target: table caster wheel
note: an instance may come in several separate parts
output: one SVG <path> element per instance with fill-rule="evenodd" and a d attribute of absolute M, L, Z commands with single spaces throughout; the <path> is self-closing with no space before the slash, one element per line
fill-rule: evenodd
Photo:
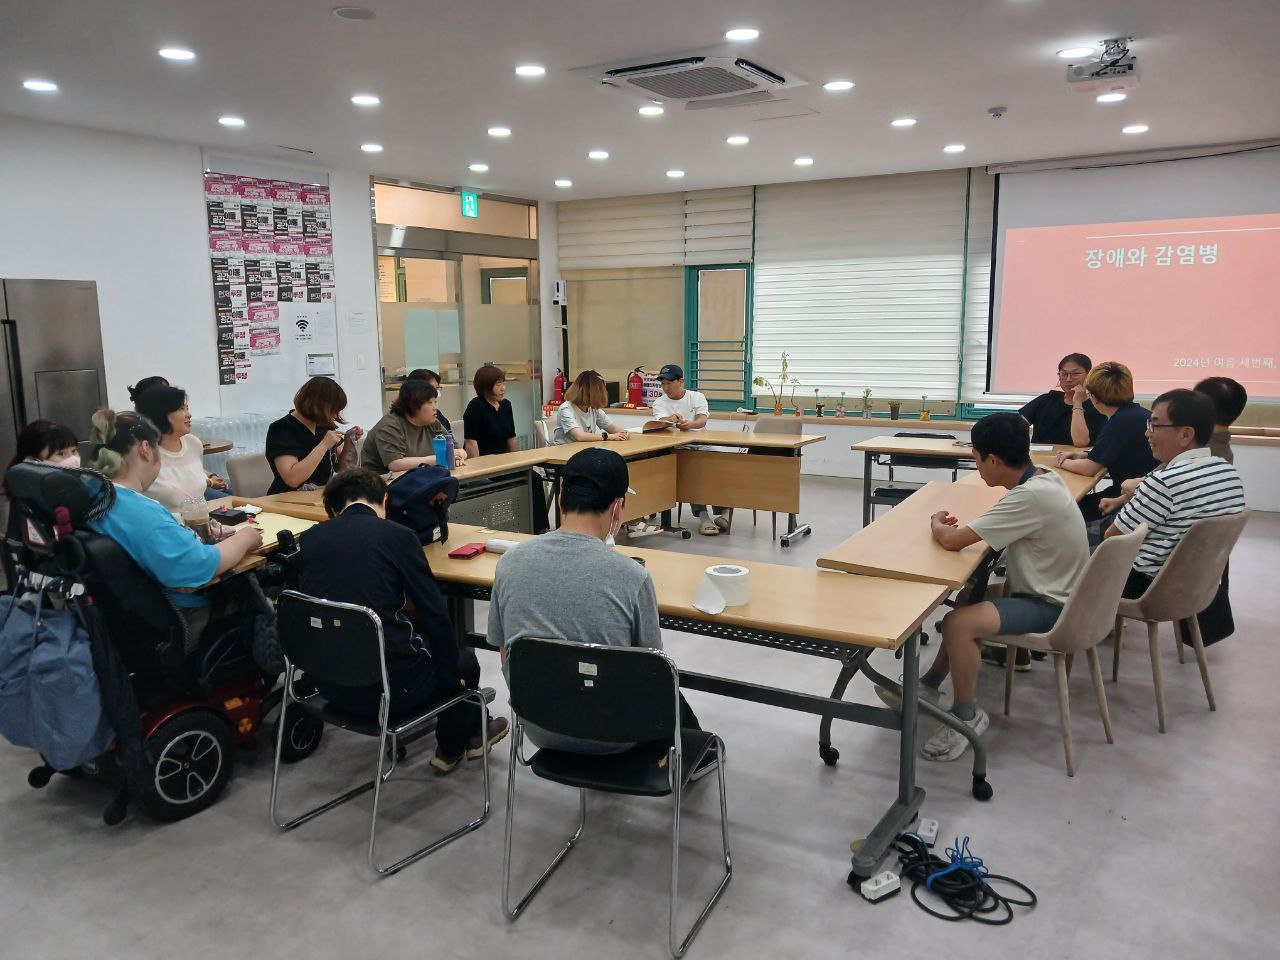
<path fill-rule="evenodd" d="M 808 537 L 809 536 L 811 535 L 812 531 L 811 529 L 808 529 L 804 530 L 804 536 Z"/>
<path fill-rule="evenodd" d="M 681 540 L 687 540 L 691 539 L 692 535 L 690 531 L 686 530 L 681 530 Z"/>
<path fill-rule="evenodd" d="M 985 777 L 975 776 L 973 780 L 972 794 L 975 799 L 985 802 L 990 800 L 993 795 L 993 789 Z"/>
<path fill-rule="evenodd" d="M 823 762 L 828 766 L 834 767 L 837 763 L 840 756 L 838 749 L 828 745 L 819 745 L 819 755 Z"/>
<path fill-rule="evenodd" d="M 864 876 L 855 871 L 851 870 L 847 878 L 847 883 L 856 890 L 859 889 L 862 883 L 870 877 Z"/>
<path fill-rule="evenodd" d="M 782 539 L 780 542 L 780 546 L 784 549 L 789 547 L 790 544 L 788 540 Z"/>

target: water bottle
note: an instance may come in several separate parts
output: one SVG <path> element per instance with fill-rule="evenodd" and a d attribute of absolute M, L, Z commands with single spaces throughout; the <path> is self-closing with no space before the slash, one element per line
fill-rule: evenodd
<path fill-rule="evenodd" d="M 453 451 L 452 438 L 443 436 L 434 438 L 433 443 L 433 448 L 437 466 L 451 472 L 453 461 Z"/>

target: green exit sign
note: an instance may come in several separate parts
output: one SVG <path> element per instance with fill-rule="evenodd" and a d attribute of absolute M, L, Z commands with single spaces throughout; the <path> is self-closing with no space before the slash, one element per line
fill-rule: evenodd
<path fill-rule="evenodd" d="M 461 192 L 461 208 L 462 216 L 468 218 L 478 218 L 479 214 L 478 205 L 478 194 L 471 192 Z"/>

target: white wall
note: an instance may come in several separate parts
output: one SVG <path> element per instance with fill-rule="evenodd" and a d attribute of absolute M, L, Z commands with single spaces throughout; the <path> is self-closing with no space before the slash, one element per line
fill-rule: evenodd
<path fill-rule="evenodd" d="M 0 116 L 0 277 L 91 280 L 97 283 L 109 401 L 115 407 L 128 407 L 127 386 L 146 375 L 160 374 L 186 389 L 196 417 L 220 414 L 212 298 L 202 186 L 202 155 L 197 146 Z M 341 380 L 351 400 L 348 419 L 371 426 L 379 411 L 376 305 L 368 177 L 357 173 L 331 173 L 331 181 Z M 369 318 L 369 333 L 354 337 L 346 330 L 346 317 L 351 310 L 364 310 Z M 280 408 L 289 406 L 288 396 L 280 398 Z"/>

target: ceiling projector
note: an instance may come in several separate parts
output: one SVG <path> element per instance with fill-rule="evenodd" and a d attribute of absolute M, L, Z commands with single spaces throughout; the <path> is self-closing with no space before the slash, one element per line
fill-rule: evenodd
<path fill-rule="evenodd" d="M 1133 38 L 1117 38 L 1103 41 L 1104 51 L 1098 59 L 1068 65 L 1066 75 L 1068 85 L 1076 92 L 1098 94 L 1131 91 L 1138 84 L 1138 68 L 1136 58 L 1130 51 L 1128 45 Z"/>

